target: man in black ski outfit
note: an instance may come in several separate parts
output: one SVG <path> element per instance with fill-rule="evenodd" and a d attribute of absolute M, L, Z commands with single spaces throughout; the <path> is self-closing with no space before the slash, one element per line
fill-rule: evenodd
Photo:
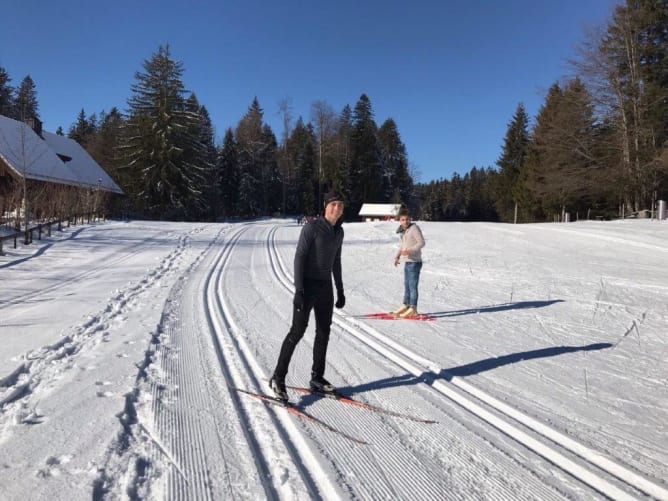
<path fill-rule="evenodd" d="M 330 393 L 335 391 L 334 387 L 323 377 L 325 369 L 327 348 L 332 320 L 334 301 L 331 278 L 333 274 L 337 293 L 336 308 L 343 308 L 345 304 L 341 268 L 341 249 L 344 236 L 341 220 L 344 206 L 342 196 L 337 192 L 330 192 L 325 196 L 324 205 L 325 210 L 324 217 L 318 218 L 304 226 L 300 235 L 294 259 L 294 271 L 295 293 L 293 301 L 293 313 L 291 329 L 283 341 L 277 365 L 269 384 L 278 399 L 287 401 L 288 397 L 285 385 L 285 379 L 293 352 L 306 331 L 311 310 L 315 311 L 316 332 L 313 350 L 313 361 L 310 386 L 312 391 Z"/>

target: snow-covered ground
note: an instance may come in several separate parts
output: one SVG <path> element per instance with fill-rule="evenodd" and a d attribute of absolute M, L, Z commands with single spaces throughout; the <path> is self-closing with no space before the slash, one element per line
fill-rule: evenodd
<path fill-rule="evenodd" d="M 291 319 L 293 253 L 300 229 L 290 221 L 271 220 L 236 224 L 195 224 L 134 221 L 71 227 L 29 247 L 11 248 L 0 259 L 0 500 L 47 499 L 531 499 L 668 498 L 668 224 L 654 220 L 531 225 L 420 223 L 427 242 L 418 309 L 435 317 L 434 321 L 371 320 L 362 315 L 396 308 L 403 295 L 403 269 L 391 266 L 397 243 L 396 222 L 346 224 L 342 264 L 347 306 L 335 312 L 326 376 L 348 396 L 400 415 L 386 414 L 291 391 L 296 406 L 322 422 L 310 422 L 232 389 L 264 392 Z M 313 335 L 313 320 L 292 361 L 287 383 L 300 387 L 308 383 Z"/>

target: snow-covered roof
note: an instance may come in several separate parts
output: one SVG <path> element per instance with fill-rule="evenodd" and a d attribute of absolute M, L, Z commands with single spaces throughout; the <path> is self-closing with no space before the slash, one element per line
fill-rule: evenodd
<path fill-rule="evenodd" d="M 0 115 L 0 158 L 17 176 L 35 180 L 85 187 L 97 187 L 100 179 L 99 187 L 103 190 L 123 194 L 120 188 L 80 145 L 71 139 L 46 132 L 43 139 L 25 123 Z M 67 160 L 60 159 L 59 154 Z"/>
<path fill-rule="evenodd" d="M 17 176 L 38 180 L 69 184 L 75 184 L 76 176 L 72 170 L 67 167 L 52 149 L 28 126 L 22 122 L 0 115 L 0 157 L 10 170 L 15 172 Z"/>
<path fill-rule="evenodd" d="M 72 159 L 65 162 L 65 165 L 74 171 L 77 176 L 80 185 L 87 187 L 94 188 L 98 187 L 107 191 L 122 194 L 123 192 L 121 189 L 88 153 L 84 148 L 75 141 L 67 137 L 47 132 L 43 132 L 44 140 L 50 148 L 58 154 Z"/>
<path fill-rule="evenodd" d="M 359 212 L 359 216 L 396 216 L 400 210 L 401 204 L 386 204 L 364 203 L 361 208 Z"/>

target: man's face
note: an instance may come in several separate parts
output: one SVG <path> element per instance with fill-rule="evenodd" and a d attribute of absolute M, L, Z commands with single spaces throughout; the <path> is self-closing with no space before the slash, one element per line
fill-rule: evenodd
<path fill-rule="evenodd" d="M 400 226 L 405 229 L 407 229 L 410 224 L 411 220 L 410 216 L 405 215 L 401 215 L 399 219 Z"/>
<path fill-rule="evenodd" d="M 328 203 L 325 209 L 325 218 L 329 220 L 336 221 L 342 216 L 344 208 L 344 203 L 341 201 L 333 201 Z"/>

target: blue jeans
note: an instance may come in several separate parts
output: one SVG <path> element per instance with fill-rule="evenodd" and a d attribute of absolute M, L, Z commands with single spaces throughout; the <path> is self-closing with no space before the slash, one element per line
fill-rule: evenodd
<path fill-rule="evenodd" d="M 418 297 L 418 286 L 420 273 L 422 266 L 422 262 L 406 262 L 404 266 L 404 296 L 403 303 L 417 309 Z"/>

